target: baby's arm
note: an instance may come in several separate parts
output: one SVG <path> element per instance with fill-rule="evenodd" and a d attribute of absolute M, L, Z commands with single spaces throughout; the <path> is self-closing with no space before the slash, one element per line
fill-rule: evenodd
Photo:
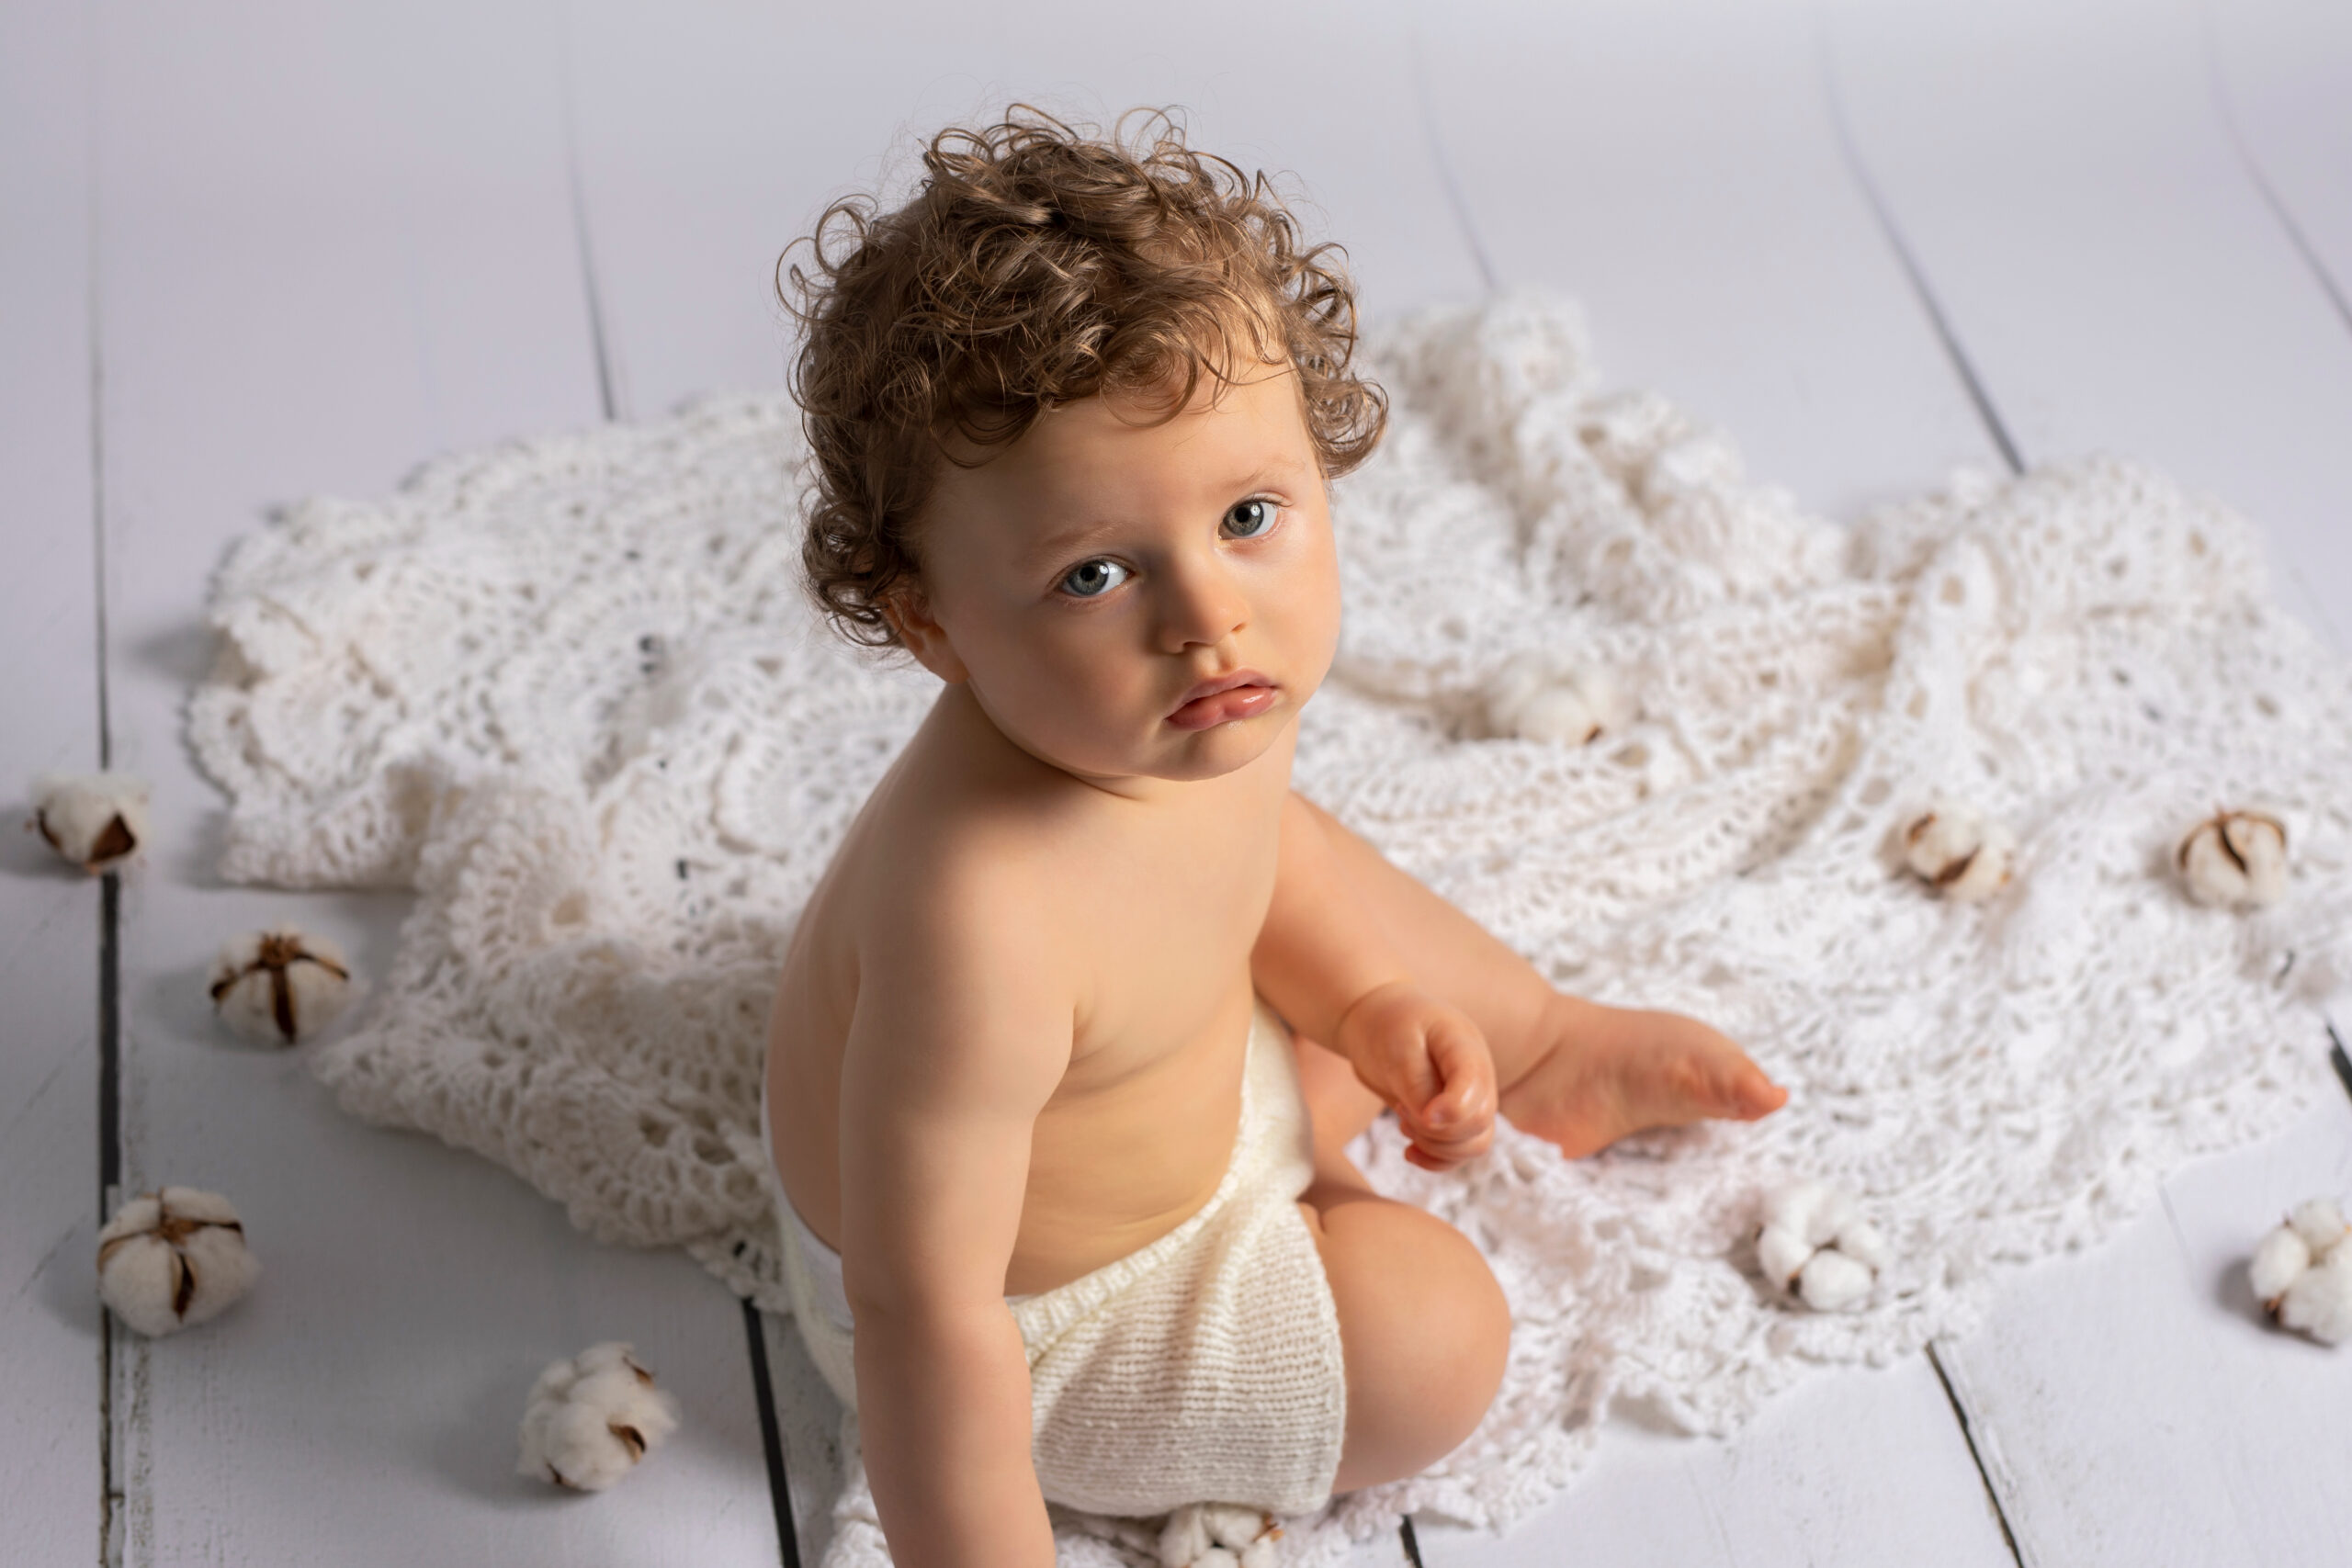
<path fill-rule="evenodd" d="M 956 1564 L 1051 1568 L 1055 1547 L 1031 1457 L 1031 1389 L 1023 1343 L 1002 1294 L 1023 1204 L 1034 1123 L 1067 1069 L 1073 1028 L 1069 996 L 1040 964 L 1038 945 L 1001 900 L 926 891 L 911 929 L 895 929 L 864 943 L 856 1008 L 844 1055 L 841 1097 L 842 1233 L 845 1289 L 853 1309 L 859 1414 L 869 1480 L 889 1550 L 900 1568 Z"/>
<path fill-rule="evenodd" d="M 1466 1013 L 1417 984 L 1353 883 L 1318 813 L 1293 793 L 1284 799 L 1274 892 L 1250 962 L 1254 986 L 1298 1032 L 1349 1059 L 1359 1078 L 1396 1110 L 1411 1143 L 1406 1157 L 1429 1168 L 1445 1168 L 1489 1147 L 1498 1097 L 1494 1065 L 1478 1026 Z"/>
<path fill-rule="evenodd" d="M 1614 1008 L 1559 993 L 1519 955 L 1319 808 L 1294 795 L 1293 812 L 1317 824 L 1340 889 L 1330 899 L 1354 921 L 1369 921 L 1409 964 L 1420 984 L 1469 1013 L 1489 1045 L 1503 1115 L 1522 1130 L 1553 1142 L 1572 1157 L 1588 1155 L 1631 1133 L 1712 1117 L 1753 1120 L 1777 1110 L 1788 1097 L 1732 1042 L 1703 1022 L 1676 1014 Z"/>

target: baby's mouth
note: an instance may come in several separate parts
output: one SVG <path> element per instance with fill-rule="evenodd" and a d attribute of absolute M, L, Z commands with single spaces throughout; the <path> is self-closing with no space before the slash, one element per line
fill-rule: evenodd
<path fill-rule="evenodd" d="M 1274 684 L 1258 672 L 1246 670 L 1200 683 L 1167 718 L 1170 723 L 1182 729 L 1204 730 L 1227 722 L 1254 716 L 1272 706 L 1278 694 Z"/>

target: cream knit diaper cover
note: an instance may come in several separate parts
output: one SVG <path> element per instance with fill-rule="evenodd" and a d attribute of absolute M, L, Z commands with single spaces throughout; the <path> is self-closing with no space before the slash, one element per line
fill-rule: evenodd
<path fill-rule="evenodd" d="M 1295 1203 L 1313 1175 L 1310 1131 L 1286 1028 L 1260 1000 L 1249 1041 L 1239 1128 L 1229 1166 L 1208 1203 L 1171 1232 L 1128 1256 L 1045 1293 L 1007 1298 L 1026 1348 L 1033 1390 L 1033 1459 L 1046 1499 L 1088 1512 L 1148 1517 L 1189 1503 L 1227 1502 L 1292 1514 L 1312 1511 L 1327 1501 L 1340 1456 L 1347 1404 L 1337 1312 L 1313 1235 Z M 844 1404 L 855 1407 L 852 1325 L 838 1255 L 803 1224 L 776 1183 L 787 1292 L 809 1357 Z"/>

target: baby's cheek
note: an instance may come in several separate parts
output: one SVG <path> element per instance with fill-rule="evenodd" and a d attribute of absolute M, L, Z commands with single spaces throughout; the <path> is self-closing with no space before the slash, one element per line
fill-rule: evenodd
<path fill-rule="evenodd" d="M 1310 683 L 1318 683 L 1335 659 L 1340 630 L 1342 608 L 1338 566 L 1326 522 L 1317 546 L 1302 563 L 1295 592 L 1286 606 L 1294 624 L 1294 655 Z"/>
<path fill-rule="evenodd" d="M 1039 694 L 1051 720 L 1081 737 L 1120 733 L 1131 728 L 1138 719 L 1155 717 L 1159 692 L 1137 661 L 1098 648 L 1090 647 L 1067 650 L 1054 660 L 1050 688 Z"/>

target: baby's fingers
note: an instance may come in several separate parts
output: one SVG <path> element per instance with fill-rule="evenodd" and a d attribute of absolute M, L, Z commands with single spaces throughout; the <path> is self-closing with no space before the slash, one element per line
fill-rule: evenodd
<path fill-rule="evenodd" d="M 1451 1143 L 1490 1132 L 1498 1097 L 1492 1058 L 1481 1033 L 1466 1021 L 1443 1020 L 1432 1026 L 1427 1036 L 1428 1057 L 1442 1088 L 1422 1105 L 1414 1118 L 1417 1134 L 1424 1130 L 1435 1140 Z"/>
<path fill-rule="evenodd" d="M 1489 1122 L 1474 1135 L 1453 1141 L 1439 1141 L 1424 1135 L 1415 1137 L 1407 1145 L 1405 1156 L 1408 1161 L 1422 1168 L 1439 1172 L 1445 1171 L 1487 1152 L 1493 1142 L 1493 1125 Z"/>

